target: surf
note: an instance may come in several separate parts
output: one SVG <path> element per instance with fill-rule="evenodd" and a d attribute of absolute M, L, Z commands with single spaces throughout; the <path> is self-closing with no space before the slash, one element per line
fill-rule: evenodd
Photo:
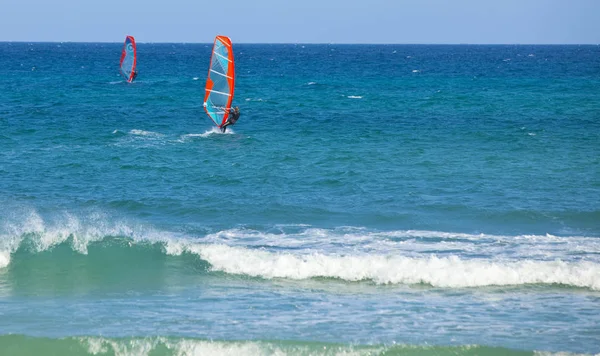
<path fill-rule="evenodd" d="M 124 355 L 246 355 L 383 355 L 428 356 L 472 355 L 489 356 L 497 355 L 534 356 L 553 356 L 553 353 L 517 350 L 507 348 L 470 345 L 449 346 L 397 344 L 363 344 L 316 342 L 297 340 L 217 340 L 172 336 L 126 337 L 118 338 L 90 336 L 77 336 L 54 338 L 19 335 L 0 335 L 0 349 L 10 351 L 11 355 L 59 354 L 64 356 L 77 355 L 91 355 L 106 354 L 119 356 Z"/>
<path fill-rule="evenodd" d="M 23 271 L 30 271 L 29 284 L 34 286 L 39 282 L 42 289 L 47 288 L 44 281 L 57 276 L 64 280 L 81 279 L 80 274 L 95 276 L 86 283 L 93 284 L 119 285 L 125 281 L 134 286 L 139 281 L 146 280 L 150 285 L 163 282 L 151 276 L 170 276 L 184 285 L 203 276 L 237 275 L 267 280 L 284 279 L 301 281 L 315 279 L 338 280 L 348 283 L 367 282 L 373 285 L 426 285 L 438 288 L 479 288 L 499 286 L 512 287 L 538 285 L 554 288 L 563 286 L 600 291 L 600 263 L 583 260 L 577 261 L 522 259 L 513 261 L 500 258 L 473 258 L 452 254 L 446 255 L 410 253 L 404 255 L 361 248 L 360 244 L 338 253 L 312 248 L 291 236 L 273 235 L 286 242 L 278 244 L 265 233 L 248 231 L 228 230 L 202 236 L 175 233 L 120 223 L 113 225 L 83 224 L 72 216 L 64 226 L 49 227 L 42 221 L 32 217 L 37 226 L 2 238 L 3 243 L 0 247 L 0 266 L 5 272 L 2 277 L 16 285 L 21 285 Z M 308 233 L 315 238 L 316 230 Z M 54 284 L 65 284 L 58 279 Z M 80 266 L 73 270 L 72 265 Z M 321 232 L 331 236 L 330 232 Z"/>

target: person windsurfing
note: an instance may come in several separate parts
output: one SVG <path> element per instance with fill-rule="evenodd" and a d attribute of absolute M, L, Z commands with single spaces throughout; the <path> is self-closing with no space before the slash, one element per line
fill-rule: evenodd
<path fill-rule="evenodd" d="M 131 80 L 132 83 L 136 78 L 138 74 L 137 70 L 134 70 L 133 73 Z"/>
<path fill-rule="evenodd" d="M 236 106 L 235 108 L 229 110 L 229 116 L 227 120 L 221 127 L 221 131 L 224 133 L 226 132 L 227 126 L 232 125 L 234 125 L 237 121 L 239 119 L 240 113 L 239 107 Z"/>

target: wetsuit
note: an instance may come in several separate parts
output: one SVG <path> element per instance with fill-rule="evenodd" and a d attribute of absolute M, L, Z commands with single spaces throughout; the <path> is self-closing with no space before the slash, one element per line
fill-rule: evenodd
<path fill-rule="evenodd" d="M 227 120 L 225 124 L 221 127 L 221 129 L 223 133 L 226 132 L 226 127 L 230 125 L 234 125 L 237 121 L 239 119 L 240 113 L 238 110 L 237 112 L 232 110 L 231 112 L 230 110 L 230 115 Z"/>

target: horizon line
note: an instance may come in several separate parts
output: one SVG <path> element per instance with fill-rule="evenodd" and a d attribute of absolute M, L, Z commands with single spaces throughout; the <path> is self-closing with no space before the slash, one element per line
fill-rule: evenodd
<path fill-rule="evenodd" d="M 447 45 L 456 46 L 464 45 L 467 46 L 539 46 L 600 46 L 600 43 L 416 43 L 364 43 L 358 42 L 354 43 L 348 42 L 233 42 L 237 44 L 258 45 L 382 45 L 386 46 L 397 45 L 403 46 L 406 45 L 413 45 L 422 46 L 420 45 L 443 46 Z M 65 43 L 82 44 L 120 44 L 124 41 L 35 41 L 13 40 L 0 40 L 0 43 L 56 43 L 61 44 Z M 136 44 L 202 44 L 211 45 L 214 41 L 206 42 L 171 42 L 149 41 L 140 41 L 136 40 Z"/>

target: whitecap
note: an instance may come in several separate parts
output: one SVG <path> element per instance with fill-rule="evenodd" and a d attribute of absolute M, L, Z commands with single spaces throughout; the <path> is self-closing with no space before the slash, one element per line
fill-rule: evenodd
<path fill-rule="evenodd" d="M 28 240 L 28 244 L 35 252 L 43 252 L 68 241 L 73 251 L 84 255 L 88 254 L 88 245 L 93 242 L 101 241 L 108 237 L 124 237 L 129 238 L 136 242 L 156 242 L 181 239 L 180 234 L 163 231 L 158 231 L 152 228 L 115 217 L 100 211 L 91 212 L 86 214 L 74 214 L 67 211 L 56 213 L 50 216 L 43 216 L 33 209 L 25 209 L 13 217 L 12 221 L 4 221 L 0 226 L 0 267 L 8 265 L 11 261 L 10 254 L 16 251 L 24 240 Z"/>
<path fill-rule="evenodd" d="M 182 139 L 190 138 L 201 137 L 205 137 L 205 133 L 201 134 L 186 134 L 181 136 Z"/>
<path fill-rule="evenodd" d="M 8 266 L 10 262 L 10 252 L 8 251 L 0 251 L 0 269 L 4 268 Z"/>
<path fill-rule="evenodd" d="M 108 353 L 118 355 L 149 355 L 165 348 L 172 351 L 176 355 L 259 355 L 274 354 L 281 355 L 286 354 L 284 350 L 272 345 L 264 346 L 257 342 L 250 341 L 236 342 L 196 340 L 190 339 L 174 340 L 162 337 L 124 340 L 114 339 L 109 339 L 98 337 L 83 337 L 79 339 L 82 344 L 86 346 L 89 354 L 103 354 Z"/>
<path fill-rule="evenodd" d="M 234 132 L 230 127 L 224 134 L 219 128 L 215 127 L 212 127 L 211 129 L 203 133 L 186 134 L 181 136 L 180 137 L 180 142 L 184 142 L 190 140 L 190 139 L 201 138 L 205 138 L 209 137 L 213 135 L 228 134 L 234 134 Z"/>
<path fill-rule="evenodd" d="M 164 135 L 156 132 L 148 131 L 137 129 L 133 129 L 129 131 L 130 134 L 140 136 L 142 136 L 159 137 Z"/>
<path fill-rule="evenodd" d="M 78 341 L 83 347 L 87 348 L 87 352 L 94 355 L 101 354 L 128 355 L 148 355 L 161 354 L 161 350 L 169 350 L 168 354 L 179 355 L 216 355 L 235 356 L 274 355 L 303 354 L 318 355 L 360 355 L 383 354 L 387 347 L 371 346 L 363 346 L 359 352 L 352 346 L 343 346 L 337 345 L 329 350 L 327 346 L 319 346 L 324 349 L 314 352 L 312 346 L 293 346 L 277 343 L 262 341 L 229 341 L 190 339 L 183 338 L 179 339 L 163 337 L 156 337 L 112 339 L 100 337 L 78 337 Z"/>
<path fill-rule="evenodd" d="M 578 236 L 561 237 L 550 235 L 527 235 L 509 236 L 478 234 L 468 234 L 433 231 L 405 230 L 395 231 L 372 231 L 362 228 L 340 227 L 332 230 L 308 227 L 298 228 L 289 228 L 278 226 L 279 233 L 264 232 L 244 229 L 227 230 L 205 236 L 205 241 L 218 244 L 223 243 L 230 245 L 246 247 L 251 246 L 274 246 L 278 248 L 292 248 L 298 251 L 321 250 L 333 253 L 344 254 L 359 251 L 381 254 L 388 253 L 416 257 L 435 251 L 440 255 L 463 253 L 469 255 L 475 251 L 479 255 L 516 261 L 526 259 L 552 260 L 558 258 L 569 260 L 573 251 L 582 251 L 586 254 L 591 254 L 590 259 L 594 262 L 600 263 L 600 239 Z"/>
<path fill-rule="evenodd" d="M 201 134 L 193 134 L 183 135 L 182 138 L 189 138 L 200 137 L 204 138 L 209 137 L 213 135 L 230 135 L 236 133 L 229 127 L 225 133 L 223 133 L 219 127 L 213 126 L 211 129 Z"/>
<path fill-rule="evenodd" d="M 429 284 L 436 287 L 455 288 L 536 284 L 558 284 L 600 290 L 600 265 L 588 261 L 569 263 L 561 261 L 543 261 L 525 260 L 514 262 L 479 260 L 465 260 L 456 256 L 444 257 L 433 256 L 420 258 L 372 254 L 330 255 L 319 253 L 300 255 L 289 253 L 279 253 L 222 245 L 209 245 L 191 244 L 183 248 L 186 252 L 195 253 L 212 265 L 212 270 L 267 279 L 280 278 L 300 280 L 314 278 L 335 278 L 347 281 L 362 281 L 369 280 L 377 284 Z M 167 253 L 174 253 L 173 249 L 167 248 Z"/>
<path fill-rule="evenodd" d="M 558 284 L 600 290 L 600 261 L 591 257 L 585 260 L 568 260 L 573 252 L 600 254 L 600 241 L 597 237 L 540 235 L 526 235 L 510 236 L 413 230 L 385 231 L 372 231 L 366 228 L 341 226 L 335 229 L 314 228 L 304 225 L 275 225 L 270 232 L 237 228 L 206 235 L 200 241 L 197 236 L 189 237 L 184 234 L 158 230 L 99 212 L 84 214 L 60 213 L 44 217 L 33 209 L 17 215 L 12 222 L 3 221 L 0 225 L 0 266 L 8 266 L 11 261 L 11 253 L 17 250 L 23 240 L 27 238 L 34 251 L 45 251 L 68 241 L 73 251 L 86 255 L 89 243 L 113 236 L 130 238 L 133 244 L 160 243 L 168 255 L 194 254 L 210 264 L 213 271 L 264 278 L 310 279 L 322 277 L 353 281 L 370 281 L 376 284 L 429 284 L 436 287 L 457 288 L 503 285 Z M 221 133 L 216 127 L 204 134 L 183 135 L 191 137 Z M 466 257 L 462 253 L 486 256 L 477 258 Z M 540 252 L 545 255 L 543 261 L 537 256 Z M 509 249 L 510 255 L 502 254 Z"/>

